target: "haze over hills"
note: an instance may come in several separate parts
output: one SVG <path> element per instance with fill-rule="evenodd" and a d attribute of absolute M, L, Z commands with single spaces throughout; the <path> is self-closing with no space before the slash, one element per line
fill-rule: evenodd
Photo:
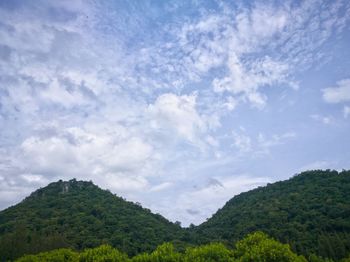
<path fill-rule="evenodd" d="M 278 182 L 243 193 L 234 197 L 205 223 L 185 229 L 169 221 L 160 215 L 153 213 L 137 204 L 129 202 L 105 190 L 100 189 L 91 182 L 71 180 L 55 182 L 34 192 L 20 203 L 0 212 L 0 258 L 15 258 L 27 253 L 36 253 L 61 247 L 69 247 L 79 250 L 104 244 L 109 244 L 130 255 L 152 250 L 162 243 L 171 241 L 180 249 L 187 245 L 207 243 L 213 241 L 222 241 L 232 246 L 234 242 L 255 231 L 263 231 L 283 242 L 290 244 L 293 250 L 306 256 L 314 254 L 335 259 L 346 257 L 350 252 L 350 171 L 311 171 L 302 173 L 286 181 Z"/>

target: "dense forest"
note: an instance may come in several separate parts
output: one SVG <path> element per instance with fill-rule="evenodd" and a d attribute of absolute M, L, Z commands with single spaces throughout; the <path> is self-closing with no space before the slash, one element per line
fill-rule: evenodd
<path fill-rule="evenodd" d="M 302 172 L 289 180 L 271 184 L 237 195 L 230 200 L 211 218 L 201 225 L 182 228 L 176 223 L 171 223 L 159 214 L 154 214 L 137 204 L 125 200 L 106 190 L 100 189 L 91 182 L 71 180 L 67 182 L 58 181 L 34 192 L 20 203 L 0 212 L 0 261 L 15 259 L 27 254 L 37 254 L 44 251 L 55 250 L 33 256 L 25 256 L 19 261 L 46 261 L 47 256 L 67 257 L 67 261 L 97 261 L 92 256 L 111 256 L 117 259 L 100 261 L 258 261 L 323 261 L 320 257 L 339 261 L 350 255 L 350 171 L 317 171 Z M 280 260 L 263 259 L 263 255 L 255 252 L 263 252 L 265 245 L 275 247 L 293 258 Z M 248 258 L 255 254 L 262 259 Z M 155 258 L 167 255 L 167 259 Z M 257 251 L 247 252 L 252 248 Z"/>
<path fill-rule="evenodd" d="M 171 243 L 165 243 L 161 245 L 151 253 L 143 253 L 130 258 L 125 254 L 110 246 L 106 245 L 91 249 L 86 249 L 80 253 L 67 249 L 61 249 L 43 253 L 36 255 L 28 255 L 16 260 L 20 262 L 59 261 L 80 261 L 84 262 L 97 261 L 112 261 L 159 262 L 163 261 L 186 262 L 207 262 L 211 262 L 258 261 L 281 262 L 293 261 L 294 262 L 306 262 L 305 257 L 297 255 L 291 251 L 290 247 L 286 244 L 282 244 L 261 232 L 255 232 L 245 237 L 244 239 L 237 242 L 234 249 L 227 248 L 224 244 L 218 243 L 213 243 L 205 245 L 185 248 L 187 249 L 182 252 L 177 251 Z M 313 256 L 311 261 L 326 261 L 314 256 Z M 349 259 L 343 259 L 344 262 L 350 261 Z"/>
<path fill-rule="evenodd" d="M 142 208 L 139 204 L 126 201 L 106 190 L 102 190 L 91 182 L 71 180 L 67 182 L 62 181 L 56 182 L 36 191 L 19 204 L 0 212 L 0 257 L 5 258 L 14 258 L 29 252 L 35 253 L 62 247 L 69 247 L 79 250 L 104 244 L 109 244 L 131 255 L 152 250 L 162 243 L 179 238 L 182 231 L 180 226 L 170 222 L 160 215 L 151 213 L 148 209 Z"/>
<path fill-rule="evenodd" d="M 295 252 L 306 255 L 314 253 L 324 257 L 339 259 L 347 256 L 350 252 L 350 171 L 336 172 L 338 171 L 312 171 L 301 173 L 286 181 L 279 182 L 255 189 L 236 196 L 227 202 L 224 207 L 217 211 L 211 219 L 193 229 L 196 237 L 193 241 L 201 243 L 216 240 L 236 241 L 251 232 L 258 230 L 263 231 L 282 242 L 289 243 Z"/>

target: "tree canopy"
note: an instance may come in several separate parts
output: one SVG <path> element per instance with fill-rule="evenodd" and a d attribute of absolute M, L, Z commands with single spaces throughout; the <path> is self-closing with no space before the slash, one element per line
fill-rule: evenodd
<path fill-rule="evenodd" d="M 103 245 L 99 247 L 85 250 L 80 253 L 65 249 L 61 249 L 43 253 L 36 255 L 27 255 L 17 260 L 17 262 L 33 262 L 50 261 L 54 262 L 69 261 L 91 262 L 95 261 L 99 262 L 112 261 L 120 262 L 124 261 L 135 262 L 231 262 L 248 262 L 252 261 L 261 262 L 308 262 L 303 256 L 299 256 L 293 253 L 288 245 L 280 243 L 261 232 L 257 232 L 247 236 L 236 244 L 236 248 L 232 249 L 227 248 L 223 243 L 214 243 L 193 247 L 189 247 L 183 252 L 179 252 L 175 250 L 173 244 L 169 243 L 165 243 L 157 247 L 153 252 L 140 254 L 133 257 L 129 257 L 125 254 L 107 245 Z"/>
<path fill-rule="evenodd" d="M 323 257 L 338 259 L 346 257 L 350 252 L 350 171 L 323 171 L 318 170 L 301 173 L 288 180 L 271 184 L 237 195 L 230 200 L 207 221 L 192 230 L 191 241 L 197 243 L 206 243 L 214 240 L 221 241 L 237 241 L 245 235 L 258 230 L 265 232 L 282 242 L 290 244 L 293 251 L 307 256 L 313 254 Z"/>
<path fill-rule="evenodd" d="M 36 191 L 20 203 L 0 212 L 0 261 L 18 258 L 24 254 L 36 254 L 40 252 L 61 248 L 67 248 L 84 252 L 102 245 L 101 252 L 109 246 L 115 248 L 121 252 L 139 259 L 146 259 L 159 256 L 162 252 L 169 254 L 169 259 L 176 259 L 177 252 L 181 252 L 188 256 L 204 254 L 215 256 L 215 250 L 222 250 L 224 245 L 232 249 L 238 241 L 248 234 L 258 231 L 266 233 L 275 239 L 290 246 L 292 252 L 303 255 L 310 261 L 317 262 L 326 259 L 340 260 L 350 255 L 350 171 L 325 171 L 317 170 L 300 173 L 288 180 L 271 184 L 237 195 L 230 200 L 209 219 L 201 225 L 182 229 L 178 223 L 173 223 L 158 214 L 154 214 L 139 205 L 128 201 L 96 186 L 92 182 L 76 181 L 58 181 Z M 220 257 L 231 258 L 231 252 L 220 252 Z M 274 245 L 270 240 L 264 240 L 264 243 Z M 254 239 L 259 239 L 259 234 L 256 234 Z M 237 252 L 233 258 L 239 259 Z M 162 243 L 171 242 L 172 246 Z M 65 249 L 61 252 L 69 252 Z"/>

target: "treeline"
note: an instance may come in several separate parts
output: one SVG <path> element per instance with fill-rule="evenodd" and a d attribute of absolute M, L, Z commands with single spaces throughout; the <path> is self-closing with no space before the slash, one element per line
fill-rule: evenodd
<path fill-rule="evenodd" d="M 165 243 L 159 246 L 151 253 L 142 253 L 132 257 L 128 257 L 128 255 L 108 245 L 103 245 L 99 247 L 90 249 L 86 249 L 79 253 L 69 249 L 59 249 L 35 255 L 27 255 L 15 261 L 20 262 L 30 262 L 53 261 L 58 262 L 62 261 L 81 262 L 123 261 L 130 262 L 196 262 L 233 262 L 238 261 L 243 262 L 247 261 L 276 262 L 330 262 L 331 260 L 325 259 L 312 255 L 307 259 L 303 256 L 298 255 L 292 252 L 289 245 L 281 243 L 261 232 L 256 232 L 246 236 L 245 238 L 237 242 L 234 248 L 230 249 L 221 243 L 212 243 L 205 245 L 188 247 L 181 252 L 177 250 L 172 243 Z M 350 262 L 350 256 L 349 259 L 345 259 L 341 262 Z"/>
<path fill-rule="evenodd" d="M 181 238 L 182 230 L 180 226 L 170 222 L 160 215 L 151 213 L 148 209 L 142 208 L 139 204 L 126 201 L 106 190 L 102 190 L 91 182 L 73 180 L 67 181 L 58 181 L 36 191 L 20 203 L 0 212 L 0 261 L 12 260 L 29 253 L 33 254 L 59 248 L 70 248 L 76 250 L 81 250 L 108 244 L 126 253 L 130 256 L 143 252 L 154 250 L 159 244 Z"/>
<path fill-rule="evenodd" d="M 301 173 L 288 180 L 274 183 L 237 195 L 230 200 L 207 221 L 195 228 L 188 236 L 193 238 L 188 241 L 195 243 L 204 243 L 215 240 L 233 242 L 237 241 L 249 233 L 259 230 L 264 232 L 284 243 L 288 243 L 294 252 L 307 256 L 313 253 L 323 257 L 328 257 L 338 261 L 347 256 L 350 251 L 350 171 L 344 171 L 340 172 L 328 170 L 316 170 Z"/>
<path fill-rule="evenodd" d="M 204 245 L 214 242 L 222 243 L 231 250 L 236 249 L 235 244 L 252 232 L 261 231 L 283 243 L 287 243 L 294 253 L 302 255 L 311 261 L 312 254 L 337 261 L 349 256 L 350 248 L 350 171 L 346 171 L 316 170 L 301 173 L 288 180 L 275 183 L 240 194 L 232 198 L 211 218 L 201 225 L 182 228 L 176 223 L 172 223 L 160 215 L 152 213 L 138 204 L 126 201 L 106 190 L 102 190 L 91 182 L 77 181 L 58 181 L 36 191 L 20 203 L 0 212 L 0 261 L 14 260 L 26 254 L 35 254 L 61 248 L 81 251 L 107 244 L 126 254 L 131 258 L 146 252 L 150 253 L 163 243 L 171 242 L 177 252 L 186 254 L 187 247 Z"/>

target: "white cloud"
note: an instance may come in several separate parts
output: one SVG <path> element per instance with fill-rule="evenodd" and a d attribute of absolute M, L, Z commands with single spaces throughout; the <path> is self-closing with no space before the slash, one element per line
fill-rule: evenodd
<path fill-rule="evenodd" d="M 103 158 L 103 162 L 107 164 L 112 170 L 123 170 L 135 172 L 138 172 L 138 170 L 142 170 L 142 168 L 146 161 L 150 160 L 153 152 L 152 146 L 146 143 L 139 138 L 135 137 L 132 137 L 126 141 L 121 142 L 113 147 L 113 149 L 104 156 L 100 157 Z"/>
<path fill-rule="evenodd" d="M 283 29 L 286 22 L 285 15 L 272 9 L 258 7 L 253 10 L 251 14 L 244 12 L 239 14 L 234 17 L 226 16 L 210 16 L 193 24 L 185 24 L 180 33 L 180 43 L 185 51 L 189 51 L 194 62 L 194 68 L 199 70 L 198 74 L 206 72 L 212 68 L 223 66 L 227 67 L 229 74 L 220 78 L 214 78 L 212 84 L 215 92 L 221 92 L 226 91 L 231 92 L 235 95 L 242 95 L 249 102 L 259 107 L 264 106 L 266 98 L 261 94 L 257 92 L 258 88 L 265 85 L 270 85 L 277 82 L 282 82 L 286 81 L 288 66 L 284 63 L 267 56 L 251 61 L 244 59 L 244 55 L 256 52 L 265 40 L 271 37 L 277 32 Z M 270 19 L 263 19 L 268 16 Z"/>
<path fill-rule="evenodd" d="M 26 174 L 22 174 L 21 177 L 25 180 L 30 183 L 33 182 L 42 182 L 46 183 L 47 182 L 45 178 L 41 175 Z"/>
<path fill-rule="evenodd" d="M 317 161 L 311 162 L 304 165 L 297 170 L 297 174 L 298 173 L 309 170 L 329 169 L 337 169 L 337 162 L 334 161 L 318 160 Z"/>
<path fill-rule="evenodd" d="M 171 187 L 173 184 L 169 182 L 163 182 L 165 183 L 158 184 L 154 186 L 151 187 L 149 191 L 152 192 L 156 192 L 160 191 L 165 190 Z"/>
<path fill-rule="evenodd" d="M 51 102 L 59 104 L 69 108 L 75 105 L 79 105 L 86 104 L 88 101 L 83 97 L 82 93 L 75 89 L 74 89 L 70 91 L 62 84 L 61 84 L 55 79 L 49 84 L 48 88 L 42 91 L 41 96 L 45 102 L 48 100 Z"/>
<path fill-rule="evenodd" d="M 130 174 L 116 173 L 109 173 L 105 174 L 100 174 L 94 178 L 102 188 L 107 188 L 115 192 L 118 192 L 118 194 L 126 194 L 129 192 L 139 192 L 146 189 L 149 185 L 149 184 L 146 178 L 140 175 L 141 176 L 130 176 Z"/>
<path fill-rule="evenodd" d="M 53 137 L 46 139 L 42 139 L 38 137 L 30 137 L 25 140 L 21 145 L 21 149 L 27 162 L 26 168 L 30 168 L 32 171 L 31 173 L 47 174 L 46 175 L 54 173 L 55 176 L 58 176 L 61 171 L 62 166 L 66 167 L 65 168 L 65 173 L 70 172 L 74 172 L 77 167 L 81 169 L 80 165 L 78 158 L 80 156 L 75 154 L 75 149 L 74 145 L 70 144 L 66 139 L 62 139 L 57 137 Z"/>
<path fill-rule="evenodd" d="M 272 147 L 285 144 L 286 143 L 297 136 L 295 132 L 286 132 L 286 133 L 279 135 L 272 135 L 271 137 L 267 137 L 263 134 L 259 132 L 258 139 L 258 144 L 256 154 L 268 154 L 272 153 L 270 151 Z"/>
<path fill-rule="evenodd" d="M 206 185 L 191 189 L 181 194 L 174 204 L 171 211 L 171 216 L 180 221 L 184 221 L 183 225 L 188 226 L 189 223 L 198 224 L 204 221 L 217 211 L 218 208 L 223 206 L 226 202 L 234 196 L 242 192 L 264 185 L 270 181 L 270 178 L 260 177 L 262 178 L 239 175 L 238 176 L 224 177 L 226 178 L 216 177 L 215 179 L 217 183 L 207 183 Z M 189 212 L 185 210 L 191 210 Z"/>
<path fill-rule="evenodd" d="M 332 123 L 333 119 L 331 116 L 324 116 L 317 114 L 313 114 L 309 116 L 316 121 L 322 122 L 324 124 L 328 125 Z"/>
<path fill-rule="evenodd" d="M 213 136 L 208 135 L 205 139 L 208 144 L 214 147 L 218 147 L 220 144 L 219 140 L 214 138 Z"/>
<path fill-rule="evenodd" d="M 130 188 L 134 189 L 146 184 L 144 176 L 149 175 L 149 167 L 154 159 L 152 155 L 153 148 L 140 138 L 131 136 L 125 137 L 117 136 L 121 133 L 110 128 L 111 133 L 94 133 L 78 128 L 67 128 L 56 135 L 47 138 L 39 137 L 31 137 L 26 139 L 21 146 L 23 157 L 17 160 L 22 163 L 23 169 L 32 174 L 37 174 L 44 175 L 52 179 L 56 179 L 62 177 L 70 178 L 74 177 L 81 178 L 94 177 L 98 183 L 102 181 L 106 181 L 111 180 L 110 185 L 106 182 L 104 186 L 119 189 L 116 181 L 120 181 L 123 189 L 128 190 L 128 180 L 130 183 Z M 22 178 L 28 179 L 37 178 L 38 176 L 30 176 L 26 175 Z"/>
<path fill-rule="evenodd" d="M 214 91 L 219 92 L 227 91 L 237 95 L 243 95 L 243 98 L 254 105 L 260 108 L 264 106 L 266 102 L 266 96 L 258 91 L 260 87 L 280 82 L 287 82 L 287 78 L 288 66 L 281 62 L 275 61 L 270 57 L 267 56 L 260 60 L 252 61 L 244 64 L 241 59 L 234 53 L 229 55 L 227 66 L 229 70 L 229 75 L 222 78 L 215 78 L 212 83 L 213 85 Z"/>
<path fill-rule="evenodd" d="M 332 87 L 326 88 L 322 90 L 323 94 L 323 99 L 328 103 L 338 103 L 350 101 L 350 79 L 345 79 L 338 81 L 336 86 Z"/>
<path fill-rule="evenodd" d="M 234 141 L 233 145 L 237 148 L 238 148 L 240 152 L 247 152 L 251 151 L 252 147 L 251 143 L 251 139 L 248 135 L 242 134 L 240 134 L 233 132 L 233 137 Z"/>
<path fill-rule="evenodd" d="M 32 192 L 33 188 L 11 185 L 6 185 L 0 184 L 2 190 L 0 190 L 0 208 L 5 207 L 7 207 L 11 205 L 14 205 L 21 201 L 25 197 L 29 195 Z"/>
<path fill-rule="evenodd" d="M 344 118 L 347 118 L 350 114 L 350 107 L 348 106 L 344 106 L 343 111 Z"/>
<path fill-rule="evenodd" d="M 257 137 L 254 137 L 247 135 L 245 129 L 241 126 L 241 133 L 234 132 L 232 133 L 234 141 L 233 145 L 238 149 L 240 153 L 244 154 L 249 153 L 249 156 L 259 156 L 266 155 L 271 153 L 271 148 L 276 146 L 281 145 L 296 137 L 296 132 L 287 132 L 279 135 L 275 134 L 270 136 L 266 136 L 260 132 Z"/>
<path fill-rule="evenodd" d="M 174 133 L 194 144 L 200 146 L 202 145 L 201 136 L 207 129 L 207 124 L 198 113 L 196 109 L 196 94 L 179 96 L 170 93 L 161 95 L 157 98 L 154 104 L 149 105 L 149 111 L 151 118 L 151 127 L 157 131 L 162 132 L 176 131 Z"/>
<path fill-rule="evenodd" d="M 335 31 L 345 27 L 346 19 L 339 10 L 347 10 L 344 6 L 330 3 L 326 8 L 308 0 L 292 7 L 289 3 L 274 7 L 267 4 L 254 4 L 249 8 L 241 7 L 237 9 L 222 5 L 216 11 L 200 8 L 199 16 L 176 16 L 176 23 L 170 22 L 157 27 L 152 17 L 145 15 L 142 4 L 136 6 L 130 20 L 130 10 L 115 10 L 105 2 L 67 1 L 34 3 L 22 2 L 19 8 L 0 8 L 1 25 L 0 30 L 0 124 L 2 128 L 0 136 L 0 205 L 5 206 L 44 184 L 62 178 L 91 179 L 98 184 L 135 200 L 150 197 L 145 203 L 152 203 L 152 207 L 180 220 L 181 216 L 187 221 L 191 219 L 184 209 L 191 210 L 200 215 L 196 222 L 204 218 L 223 202 L 211 203 L 210 196 L 214 199 L 223 192 L 227 200 L 234 193 L 245 189 L 246 184 L 253 185 L 255 180 L 250 178 L 248 183 L 226 178 L 228 166 L 237 160 L 233 150 L 246 154 L 260 152 L 267 153 L 272 146 L 280 145 L 293 138 L 292 134 L 249 136 L 251 130 L 229 134 L 236 110 L 244 103 L 261 109 L 267 104 L 269 97 L 268 87 L 289 85 L 295 89 L 293 74 L 303 67 L 311 66 L 320 56 L 314 53 Z M 203 187 L 188 191 L 181 179 L 196 177 L 200 184 L 212 169 L 218 172 L 219 166 L 224 170 L 218 180 L 224 187 L 208 189 Z M 174 190 L 174 198 L 161 203 L 165 190 Z M 177 200 L 177 194 L 183 194 L 187 206 L 181 209 L 181 199 Z M 172 213 L 170 204 L 177 201 L 179 207 Z M 198 206 L 191 204 L 192 198 L 198 200 Z M 344 118 L 350 113 L 345 105 Z M 207 207 L 200 211 L 201 200 Z M 234 183 L 241 185 L 241 189 L 234 187 Z M 153 33 L 148 33 L 150 23 Z"/>
<path fill-rule="evenodd" d="M 224 108 L 225 106 L 227 110 L 230 111 L 234 110 L 236 107 L 238 102 L 235 98 L 231 96 L 227 96 L 226 98 L 226 102 L 225 100 L 223 104 L 224 106 Z"/>
<path fill-rule="evenodd" d="M 299 89 L 297 83 L 291 76 L 294 72 L 311 66 L 314 60 L 317 60 L 319 56 L 309 56 L 333 34 L 334 28 L 343 27 L 348 17 L 333 18 L 340 9 L 347 8 L 342 4 L 336 4 L 330 8 L 322 10 L 322 20 L 316 13 L 317 2 L 305 2 L 299 6 L 291 8 L 288 4 L 276 7 L 268 4 L 254 4 L 251 10 L 243 8 L 234 12 L 228 7 L 222 15 L 205 14 L 199 21 L 185 24 L 179 33 L 180 42 L 185 52 L 190 54 L 194 69 L 200 63 L 202 70 L 192 70 L 197 76 L 213 68 L 225 68 L 224 75 L 216 76 L 212 81 L 212 85 L 215 92 L 229 92 L 238 97 L 237 101 L 246 101 L 258 108 L 264 107 L 267 101 L 267 96 L 260 90 L 266 86 L 272 86 L 278 84 L 288 85 L 295 90 Z M 204 56 L 209 63 L 203 63 L 200 54 Z M 185 67 L 191 70 L 191 63 L 187 63 Z M 269 50 L 269 56 L 266 55 L 266 50 Z M 322 30 L 322 34 L 316 33 Z"/>

